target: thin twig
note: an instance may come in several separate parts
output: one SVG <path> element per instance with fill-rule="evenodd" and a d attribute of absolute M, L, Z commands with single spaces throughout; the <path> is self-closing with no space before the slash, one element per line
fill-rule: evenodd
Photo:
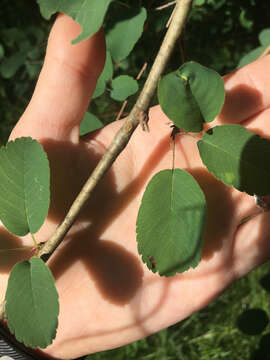
<path fill-rule="evenodd" d="M 163 72 L 175 45 L 176 41 L 180 35 L 184 26 L 189 10 L 191 6 L 192 0 L 182 0 L 177 2 L 173 18 L 170 25 L 144 86 L 138 98 L 136 103 L 130 113 L 120 130 L 118 131 L 109 147 L 98 164 L 85 184 L 69 210 L 64 220 L 59 226 L 49 240 L 37 251 L 36 256 L 41 256 L 47 254 L 51 254 L 57 247 L 63 239 L 75 221 L 84 205 L 90 197 L 95 187 L 112 165 L 115 160 L 125 147 L 134 131 L 137 127 L 139 123 L 139 113 L 148 111 L 151 101 L 156 90 L 159 78 Z"/>
<path fill-rule="evenodd" d="M 117 113 L 116 121 L 120 120 L 120 118 L 121 118 L 128 103 L 128 100 L 125 100 L 122 104 L 122 105 L 118 114 Z M 147 62 L 145 62 L 138 74 L 136 78 L 137 81 L 140 80 L 141 77 L 146 69 L 147 65 Z"/>
<path fill-rule="evenodd" d="M 116 121 L 120 120 L 121 117 L 125 109 L 128 102 L 126 99 L 122 104 L 122 105 L 118 114 L 116 118 Z"/>
<path fill-rule="evenodd" d="M 177 1 L 172 1 L 168 3 L 161 6 L 155 8 L 156 11 L 159 11 L 164 9 L 175 4 L 176 2 Z"/>
<path fill-rule="evenodd" d="M 143 65 L 136 78 L 136 79 L 138 82 L 145 71 L 147 67 L 147 66 L 148 65 L 146 61 Z"/>

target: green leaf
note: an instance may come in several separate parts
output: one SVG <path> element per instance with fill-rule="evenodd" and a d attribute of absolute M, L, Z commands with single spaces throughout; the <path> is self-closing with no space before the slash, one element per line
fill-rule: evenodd
<path fill-rule="evenodd" d="M 38 231 L 47 216 L 50 198 L 50 171 L 47 156 L 40 143 L 28 137 L 26 138 L 19 138 L 14 141 L 8 142 L 7 146 L 0 148 L 0 219 L 9 231 L 19 236 L 23 236 L 30 232 L 33 234 Z"/>
<path fill-rule="evenodd" d="M 49 19 L 54 13 L 58 12 L 62 12 L 68 15 L 80 24 L 82 31 L 76 39 L 71 42 L 76 43 L 84 40 L 92 35 L 99 30 L 102 25 L 105 15 L 110 4 L 112 0 L 78 0 L 74 1 L 66 0 L 59 1 L 51 0 L 37 0 L 40 7 L 41 14 L 45 19 Z"/>
<path fill-rule="evenodd" d="M 0 74 L 3 78 L 8 79 L 9 79 L 15 75 L 15 74 L 19 69 L 25 62 L 27 55 L 25 52 L 19 51 L 13 55 L 4 58 L 0 65 Z"/>
<path fill-rule="evenodd" d="M 160 275 L 169 276 L 186 271 L 191 267 L 196 267 L 201 258 L 201 254 L 203 234 L 206 220 L 206 203 L 204 195 L 201 189 L 193 177 L 185 171 L 178 169 L 173 170 L 164 170 L 159 172 L 150 180 L 144 193 L 141 205 L 138 214 L 136 227 L 137 233 L 138 250 L 142 257 L 143 262 L 154 272 L 158 271 Z"/>
<path fill-rule="evenodd" d="M 242 10 L 239 17 L 240 24 L 245 28 L 247 29 L 251 29 L 253 25 L 253 19 L 252 19 L 248 16 L 247 11 L 246 9 L 242 9 Z"/>
<path fill-rule="evenodd" d="M 106 54 L 106 59 L 105 63 L 104 68 L 98 80 L 95 91 L 93 95 L 93 99 L 103 94 L 106 89 L 106 85 L 108 81 L 112 79 L 113 75 L 113 65 L 111 56 L 108 50 Z"/>
<path fill-rule="evenodd" d="M 158 98 L 162 109 L 167 116 L 173 121 L 176 126 L 185 131 L 200 132 L 203 127 L 203 123 L 212 121 L 219 113 L 224 103 L 225 97 L 224 82 L 218 73 L 197 63 L 192 61 L 184 64 L 180 69 L 166 75 L 160 79 L 158 86 Z"/>
<path fill-rule="evenodd" d="M 99 129 L 103 127 L 104 125 L 96 116 L 89 112 L 86 112 L 84 117 L 80 125 L 80 136 L 82 136 L 86 134 Z"/>
<path fill-rule="evenodd" d="M 132 50 L 134 46 L 140 37 L 143 31 L 144 22 L 145 22 L 147 15 L 145 8 L 141 7 L 143 8 L 135 9 L 133 8 L 125 10 L 125 18 L 115 24 L 115 26 L 110 30 L 106 36 L 106 43 L 109 50 L 114 60 L 120 61 L 126 58 Z"/>
<path fill-rule="evenodd" d="M 131 77 L 126 75 L 122 75 L 112 80 L 112 87 L 111 96 L 114 100 L 121 101 L 125 100 L 127 98 L 131 95 L 135 94 L 138 90 L 139 89 L 137 81 Z"/>
<path fill-rule="evenodd" d="M 205 133 L 202 139 L 198 143 L 199 152 L 203 162 L 209 171 L 218 179 L 228 186 L 233 186 L 240 191 L 244 191 L 251 195 L 256 194 L 262 196 L 270 194 L 270 163 L 268 160 L 270 157 L 270 141 L 259 136 L 239 125 L 224 125 L 215 127 Z"/>
<path fill-rule="evenodd" d="M 45 348 L 51 344 L 56 335 L 56 331 L 58 324 L 59 305 L 58 300 L 58 295 L 55 287 L 54 280 L 51 272 L 44 262 L 40 258 L 34 257 L 27 261 L 23 261 L 16 264 L 13 268 L 10 274 L 5 298 L 6 302 L 5 310 L 8 326 L 10 330 L 15 336 L 18 341 L 23 342 L 25 346 Z"/>
<path fill-rule="evenodd" d="M 237 68 L 240 68 L 256 60 L 263 52 L 267 47 L 265 44 L 264 46 L 260 46 L 254 49 L 242 57 L 239 62 L 237 66 Z"/>
<path fill-rule="evenodd" d="M 259 40 L 261 44 L 261 45 L 268 46 L 270 43 L 270 28 L 265 28 L 267 29 L 264 29 L 260 32 L 259 36 Z"/>

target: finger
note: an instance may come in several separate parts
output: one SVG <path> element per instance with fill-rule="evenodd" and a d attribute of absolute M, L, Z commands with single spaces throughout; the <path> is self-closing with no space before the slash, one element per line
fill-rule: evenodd
<path fill-rule="evenodd" d="M 269 259 L 270 253 L 270 244 L 269 240 L 270 226 L 270 212 L 268 211 L 256 216 L 247 222 L 241 225 L 238 230 L 235 237 L 234 242 L 234 270 L 236 278 L 240 278 Z"/>
<path fill-rule="evenodd" d="M 76 45 L 72 45 L 71 42 L 81 31 L 80 26 L 74 21 L 66 15 L 59 15 L 53 27 L 49 37 L 45 61 L 35 89 L 34 94 L 25 112 L 12 133 L 11 138 L 28 135 L 37 138 L 49 138 L 75 141 L 78 139 L 79 125 L 82 118 L 88 105 L 95 88 L 97 79 L 104 65 L 105 57 L 105 43 L 103 33 L 104 32 L 100 31 L 90 38 Z"/>
<path fill-rule="evenodd" d="M 219 122 L 232 123 L 239 123 L 247 119 L 264 110 L 270 106 L 270 94 L 268 90 L 270 85 L 270 72 L 266 70 L 270 67 L 270 56 L 266 56 L 224 77 L 226 96 L 225 103 L 221 112 L 218 118 Z"/>

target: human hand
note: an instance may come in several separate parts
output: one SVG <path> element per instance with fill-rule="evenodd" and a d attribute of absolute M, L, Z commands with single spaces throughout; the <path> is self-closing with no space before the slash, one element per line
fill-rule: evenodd
<path fill-rule="evenodd" d="M 152 273 L 142 262 L 137 252 L 136 237 L 136 217 L 145 186 L 152 176 L 158 171 L 171 166 L 170 132 L 169 120 L 157 106 L 150 110 L 150 133 L 137 129 L 126 149 L 121 154 L 94 193 L 80 217 L 49 261 L 49 265 L 54 275 L 60 298 L 59 328 L 54 343 L 43 351 L 56 358 L 68 359 L 123 345 L 141 338 L 179 321 L 205 306 L 234 281 L 269 258 L 270 213 L 265 212 L 240 226 L 242 219 L 258 211 L 253 198 L 232 188 L 228 188 L 211 176 L 205 169 L 198 154 L 196 140 L 187 136 L 177 136 L 175 166 L 187 170 L 196 177 L 205 193 L 208 205 L 208 217 L 203 250 L 203 259 L 197 268 L 170 278 L 164 278 Z M 79 138 L 79 125 L 95 87 L 96 81 L 104 63 L 105 47 L 102 31 L 79 45 L 71 45 L 70 40 L 76 37 L 80 30 L 77 24 L 63 14 L 56 21 L 50 37 L 45 63 L 31 102 L 9 138 L 30 136 L 41 142 L 48 154 L 52 176 L 51 186 L 52 198 L 48 218 L 36 237 L 39 242 L 48 239 L 61 220 L 93 168 L 110 143 L 123 121 L 115 122 L 93 134 Z M 268 91 L 270 76 L 266 70 L 270 62 L 269 56 L 225 77 L 227 97 L 222 113 L 210 126 L 226 122 L 241 123 L 265 137 L 270 137 L 270 124 L 268 120 L 270 101 Z M 0 285 L 2 298 L 4 295 L 9 271 L 15 262 L 29 253 L 1 255 L 1 270 Z M 32 240 L 27 237 L 17 239 L 2 228 L 1 235 L 6 248 L 22 246 L 32 244 Z"/>

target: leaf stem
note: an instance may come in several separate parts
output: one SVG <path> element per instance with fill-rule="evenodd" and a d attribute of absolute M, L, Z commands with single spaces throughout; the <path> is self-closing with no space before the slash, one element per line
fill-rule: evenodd
<path fill-rule="evenodd" d="M 120 130 L 118 131 L 109 147 L 92 173 L 72 205 L 65 218 L 48 241 L 41 247 L 37 253 L 39 257 L 46 254 L 50 254 L 56 249 L 67 233 L 75 221 L 84 205 L 91 195 L 95 187 L 112 165 L 115 160 L 125 147 L 134 131 L 138 127 L 141 112 L 147 112 L 150 106 L 151 101 L 156 90 L 159 78 L 163 72 L 173 50 L 174 46 L 184 27 L 192 2 L 192 0 L 179 0 L 176 4 L 175 10 L 169 27 L 163 41 L 150 72 L 143 88 L 133 108 Z"/>
<path fill-rule="evenodd" d="M 36 240 L 35 239 L 34 234 L 31 233 L 32 240 L 33 240 L 35 248 L 36 247 L 38 247 L 38 244 Z"/>

